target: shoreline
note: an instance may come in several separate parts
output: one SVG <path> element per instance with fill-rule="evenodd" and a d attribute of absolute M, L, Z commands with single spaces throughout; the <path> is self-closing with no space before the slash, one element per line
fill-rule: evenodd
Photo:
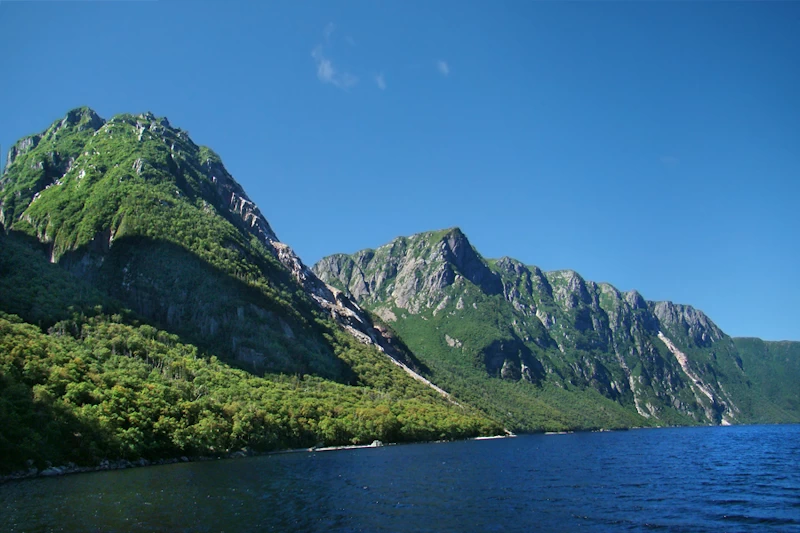
<path fill-rule="evenodd" d="M 449 440 L 402 442 L 390 442 L 386 443 L 376 440 L 369 444 L 326 446 L 314 446 L 307 448 L 292 448 L 260 452 L 252 450 L 240 450 L 217 456 L 181 456 L 150 461 L 142 458 L 134 461 L 124 460 L 104 460 L 94 466 L 79 466 L 73 463 L 59 466 L 50 466 L 42 470 L 32 467 L 27 470 L 21 470 L 5 475 L 0 475 L 0 485 L 7 483 L 45 477 L 58 477 L 66 475 L 155 466 L 162 466 L 179 463 L 213 461 L 285 454 L 323 452 L 378 448 L 389 446 L 491 440 L 513 438 L 519 436 L 507 430 L 506 433 L 500 435 L 482 436 Z M 650 427 L 636 426 L 628 428 L 604 428 L 588 430 L 576 430 L 521 433 L 525 435 L 537 435 L 550 436 L 580 433 L 590 433 L 613 432 L 634 430 L 703 427 L 733 427 L 731 426 L 713 425 L 699 426 L 656 426 Z M 736 426 L 747 425 L 782 425 L 780 424 L 736 424 Z"/>
<path fill-rule="evenodd" d="M 293 448 L 260 452 L 249 450 L 240 450 L 217 456 L 181 456 L 150 461 L 142 458 L 134 461 L 124 460 L 104 460 L 94 466 L 79 466 L 73 463 L 59 466 L 50 466 L 42 470 L 32 467 L 27 470 L 20 470 L 0 477 L 0 485 L 11 482 L 50 477 L 59 477 L 68 475 L 135 468 L 159 466 L 182 463 L 213 461 L 298 453 L 311 453 L 376 448 L 406 444 L 423 444 L 453 442 L 463 442 L 475 440 L 490 440 L 517 437 L 512 433 L 502 435 L 474 437 L 463 439 L 431 441 L 399 442 L 384 443 L 376 440 L 369 444 L 344 445 L 332 446 L 315 446 L 307 448 Z"/>

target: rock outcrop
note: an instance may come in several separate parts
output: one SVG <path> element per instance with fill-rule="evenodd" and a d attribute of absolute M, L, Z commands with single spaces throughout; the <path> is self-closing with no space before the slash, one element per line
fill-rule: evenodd
<path fill-rule="evenodd" d="M 474 354 L 487 375 L 509 381 L 551 382 L 561 387 L 589 387 L 649 420 L 670 420 L 675 416 L 706 423 L 735 422 L 740 409 L 724 390 L 718 375 L 725 373 L 738 384 L 745 379 L 733 365 L 728 338 L 707 316 L 692 307 L 668 302 L 648 302 L 636 291 L 621 292 L 609 284 L 592 282 L 569 270 L 546 272 L 508 257 L 486 262 L 474 249 L 461 231 L 456 228 L 401 237 L 376 249 L 348 255 L 338 254 L 322 259 L 312 270 L 325 282 L 338 287 L 363 306 L 393 322 L 407 340 L 435 335 L 441 340 L 444 349 Z M 469 342 L 461 340 L 464 323 L 473 324 L 474 329 L 495 332 Z M 415 325 L 410 331 L 403 325 L 411 319 Z M 430 345 L 428 340 L 410 348 Z"/>

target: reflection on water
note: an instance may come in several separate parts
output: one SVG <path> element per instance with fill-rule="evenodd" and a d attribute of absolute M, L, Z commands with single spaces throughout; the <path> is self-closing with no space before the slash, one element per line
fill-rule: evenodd
<path fill-rule="evenodd" d="M 245 459 L 180 464 L 23 481 L 0 486 L 0 531 L 180 531 L 203 532 L 278 531 L 643 531 L 658 529 L 673 531 L 800 531 L 800 426 L 753 426 L 747 427 L 670 429 L 546 436 L 525 436 L 512 439 L 399 446 L 331 452 L 284 454 Z"/>

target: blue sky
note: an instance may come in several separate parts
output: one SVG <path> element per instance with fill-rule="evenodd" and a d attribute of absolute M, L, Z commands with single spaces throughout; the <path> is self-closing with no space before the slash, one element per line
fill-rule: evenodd
<path fill-rule="evenodd" d="M 88 105 L 107 118 L 121 112 L 153 111 L 218 152 L 280 235 L 310 265 L 326 254 L 376 247 L 400 235 L 459 225 L 483 256 L 511 256 L 547 270 L 569 268 L 592 280 L 609 282 L 623 290 L 637 288 L 646 298 L 689 303 L 703 310 L 730 335 L 800 340 L 800 244 L 800 2 L 664 2 L 402 1 L 205 2 L 136 1 L 50 2 L 0 0 L 0 140 L 4 152 L 18 137 L 40 131 L 74 107 Z"/>

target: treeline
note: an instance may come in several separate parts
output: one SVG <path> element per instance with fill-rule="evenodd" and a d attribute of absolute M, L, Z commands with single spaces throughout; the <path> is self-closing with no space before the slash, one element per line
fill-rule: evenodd
<path fill-rule="evenodd" d="M 0 314 L 0 474 L 22 469 L 31 462 L 41 469 L 49 463 L 91 465 L 106 459 L 155 459 L 188 455 L 221 455 L 245 448 L 259 452 L 286 448 L 369 443 L 376 439 L 394 442 L 461 438 L 502 432 L 500 427 L 477 412 L 448 402 L 414 381 L 367 346 L 354 345 L 341 349 L 340 356 L 352 363 L 363 377 L 359 386 L 349 386 L 314 377 L 274 376 L 258 377 L 226 365 L 214 356 L 208 358 L 175 336 L 146 325 L 135 326 L 118 322 L 119 316 L 74 317 L 57 323 L 46 333 L 12 315 Z"/>

